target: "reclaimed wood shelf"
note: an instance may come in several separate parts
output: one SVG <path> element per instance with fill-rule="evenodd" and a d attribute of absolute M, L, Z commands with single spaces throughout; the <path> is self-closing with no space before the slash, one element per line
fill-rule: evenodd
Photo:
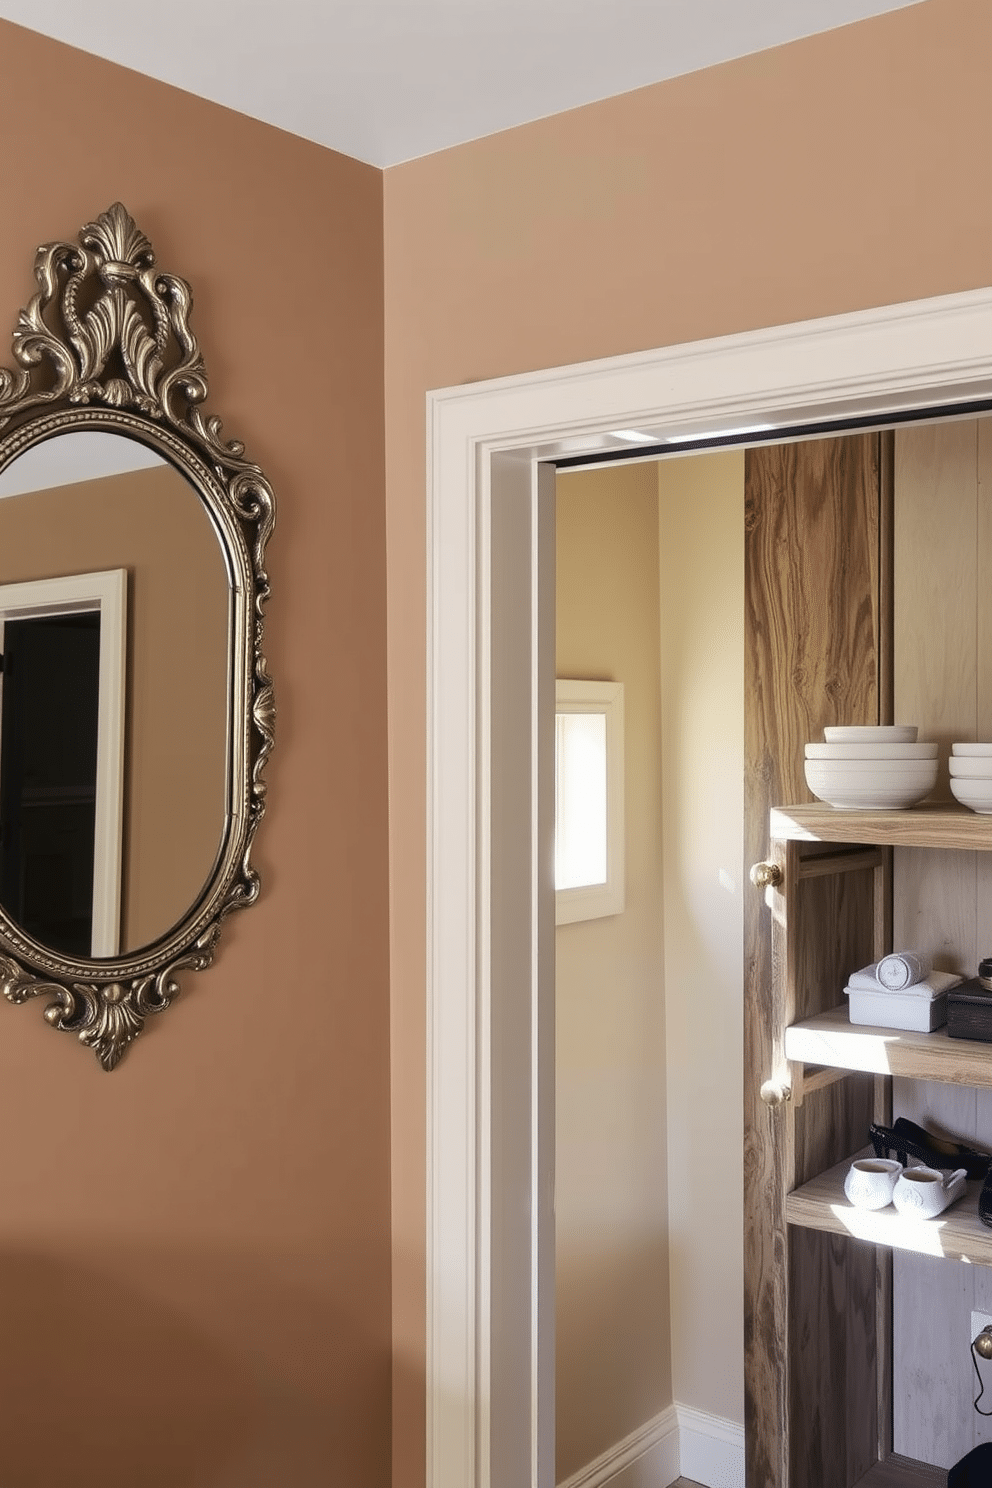
<path fill-rule="evenodd" d="M 871 1211 L 852 1206 L 844 1194 L 844 1183 L 852 1160 L 873 1155 L 872 1147 L 867 1147 L 787 1195 L 785 1209 L 787 1222 L 799 1227 L 823 1231 L 921 1255 L 992 1266 L 992 1230 L 981 1223 L 977 1213 L 978 1198 L 982 1185 L 980 1181 L 968 1182 L 964 1196 L 934 1219 L 912 1219 L 901 1214 L 891 1205 L 881 1210 Z"/>
<path fill-rule="evenodd" d="M 903 810 L 839 810 L 823 804 L 802 804 L 771 809 L 770 836 L 802 841 L 970 850 L 992 850 L 992 816 L 975 813 L 962 806 L 945 804 L 925 805 Z"/>
<path fill-rule="evenodd" d="M 876 1462 L 863 1477 L 859 1478 L 856 1488 L 946 1488 L 947 1473 L 944 1469 L 893 1453 L 883 1461 Z"/>
<path fill-rule="evenodd" d="M 805 1064 L 968 1086 L 992 1086 L 992 1043 L 948 1038 L 946 1027 L 927 1033 L 852 1024 L 845 1004 L 787 1027 L 785 1034 L 785 1051 L 787 1059 Z"/>

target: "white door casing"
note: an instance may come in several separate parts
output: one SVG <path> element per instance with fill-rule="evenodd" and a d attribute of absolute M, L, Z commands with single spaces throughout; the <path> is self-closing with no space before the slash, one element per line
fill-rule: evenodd
<path fill-rule="evenodd" d="M 901 413 L 992 398 L 992 290 L 984 289 L 428 393 L 427 1485 L 436 1488 L 554 1488 L 554 1365 L 553 1361 L 554 891 L 549 829 L 554 665 L 553 458 L 596 451 L 614 429 L 649 429 L 663 438 L 766 425 L 783 427 Z"/>

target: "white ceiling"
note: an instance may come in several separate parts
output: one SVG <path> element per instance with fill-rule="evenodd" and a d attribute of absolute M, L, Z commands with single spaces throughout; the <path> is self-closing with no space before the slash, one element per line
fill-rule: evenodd
<path fill-rule="evenodd" d="M 65 433 L 30 447 L 10 462 L 0 473 L 0 500 L 37 491 L 105 477 L 163 464 L 163 459 L 151 448 L 129 438 L 89 429 L 84 431 Z"/>
<path fill-rule="evenodd" d="M 0 16 L 382 168 L 573 107 L 904 6 L 922 0 L 273 0 L 171 0 L 167 6 L 137 6 L 130 0 L 0 0 Z"/>

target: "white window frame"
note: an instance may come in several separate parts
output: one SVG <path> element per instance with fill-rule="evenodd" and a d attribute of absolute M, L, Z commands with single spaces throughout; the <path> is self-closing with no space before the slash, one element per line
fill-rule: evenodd
<path fill-rule="evenodd" d="M 556 925 L 620 914 L 625 906 L 624 741 L 624 688 L 622 683 L 572 679 L 556 679 L 556 714 L 603 714 L 606 722 L 606 878 L 604 882 L 556 889 Z"/>
<path fill-rule="evenodd" d="M 0 652 L 5 621 L 98 611 L 100 615 L 99 687 L 91 956 L 99 959 L 119 954 L 121 910 L 127 571 L 119 569 L 0 585 Z"/>

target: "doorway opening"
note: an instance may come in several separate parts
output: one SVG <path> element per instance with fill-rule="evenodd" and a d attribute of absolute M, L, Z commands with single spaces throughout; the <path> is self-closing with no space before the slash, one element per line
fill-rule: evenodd
<path fill-rule="evenodd" d="M 548 1061 L 554 1034 L 539 992 L 547 983 L 554 904 L 543 886 L 550 833 L 540 813 L 550 756 L 537 721 L 551 715 L 553 604 L 541 555 L 550 551 L 549 460 L 611 447 L 611 429 L 647 429 L 672 438 L 770 422 L 781 432 L 820 419 L 859 418 L 987 398 L 992 392 L 992 351 L 985 331 L 992 297 L 984 292 L 580 368 L 433 395 L 431 470 L 431 734 L 429 1008 L 429 1481 L 431 1488 L 508 1487 L 525 1482 L 547 1488 L 553 1483 L 553 1263 L 548 1254 L 553 1228 L 553 1128 Z"/>

